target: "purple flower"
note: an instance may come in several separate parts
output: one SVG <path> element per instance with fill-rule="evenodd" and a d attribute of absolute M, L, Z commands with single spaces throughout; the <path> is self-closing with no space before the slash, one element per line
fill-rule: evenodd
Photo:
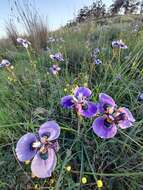
<path fill-rule="evenodd" d="M 98 111 L 98 112 L 103 113 L 112 114 L 113 113 L 115 108 L 116 108 L 116 104 L 112 97 L 111 97 L 108 95 L 104 93 L 100 93 L 99 96 Z"/>
<path fill-rule="evenodd" d="M 96 135 L 102 138 L 106 139 L 111 138 L 115 136 L 117 132 L 117 127 L 124 129 L 131 127 L 135 121 L 134 117 L 133 117 L 131 112 L 127 108 L 123 107 L 116 109 L 117 106 L 116 105 L 114 100 L 109 96 L 106 94 L 102 93 L 100 94 L 99 95 L 99 104 L 97 105 L 99 117 L 96 118 L 92 125 L 93 130 Z"/>
<path fill-rule="evenodd" d="M 39 137 L 32 133 L 28 133 L 21 137 L 17 143 L 16 150 L 16 154 L 18 159 L 22 162 L 33 159 L 31 165 L 31 170 L 34 176 L 36 176 L 39 178 L 46 178 L 51 176 L 51 174 L 55 168 L 57 161 L 56 152 L 58 151 L 59 147 L 58 142 L 57 140 L 60 134 L 60 128 L 58 124 L 54 121 L 47 121 L 47 122 L 40 126 L 40 128 L 38 132 L 39 136 Z"/>
<path fill-rule="evenodd" d="M 12 64 L 6 59 L 3 59 L 0 64 L 0 68 L 7 67 L 8 67 Z"/>
<path fill-rule="evenodd" d="M 53 61 L 57 61 L 61 62 L 64 61 L 63 56 L 61 53 L 57 53 L 55 54 L 51 54 L 50 57 Z"/>
<path fill-rule="evenodd" d="M 17 42 L 21 45 L 27 49 L 30 44 L 31 46 L 31 42 L 30 42 L 26 39 L 21 38 L 17 38 Z"/>
<path fill-rule="evenodd" d="M 122 40 L 115 40 L 113 41 L 112 42 L 112 48 L 125 49 L 127 49 L 129 47 L 126 45 L 125 44 Z"/>
<path fill-rule="evenodd" d="M 50 73 L 54 74 L 54 75 L 58 74 L 58 73 L 61 69 L 58 65 L 54 64 L 53 66 L 49 68 Z"/>
<path fill-rule="evenodd" d="M 92 92 L 91 91 L 89 88 L 83 87 L 78 87 L 76 88 L 75 89 L 73 95 L 69 95 L 65 96 L 61 99 L 61 104 L 64 108 L 69 109 L 74 108 L 78 114 L 89 118 L 95 116 L 97 112 L 97 109 L 96 104 L 90 101 L 89 100 L 90 97 Z"/>

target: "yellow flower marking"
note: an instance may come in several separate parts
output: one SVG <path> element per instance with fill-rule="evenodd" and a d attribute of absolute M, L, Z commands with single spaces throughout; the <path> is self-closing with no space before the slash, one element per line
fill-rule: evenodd
<path fill-rule="evenodd" d="M 36 190 L 40 190 L 40 186 L 37 184 L 35 184 L 34 189 Z"/>
<path fill-rule="evenodd" d="M 26 163 L 24 164 L 28 165 L 30 162 L 30 160 L 28 160 L 24 162 Z"/>

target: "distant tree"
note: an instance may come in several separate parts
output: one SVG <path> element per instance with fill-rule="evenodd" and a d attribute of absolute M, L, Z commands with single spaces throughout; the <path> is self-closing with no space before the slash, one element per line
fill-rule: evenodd
<path fill-rule="evenodd" d="M 124 9 L 124 14 L 133 13 L 137 11 L 138 9 L 139 3 L 140 5 L 140 0 L 115 0 L 113 4 L 112 4 L 110 8 L 112 9 L 110 11 L 112 15 L 118 14 L 121 10 L 122 9 Z"/>
<path fill-rule="evenodd" d="M 103 4 L 102 0 L 97 0 L 99 1 L 94 2 L 92 6 L 91 7 L 91 11 L 90 9 L 91 16 L 96 17 L 94 18 L 102 17 L 106 15 L 106 8 L 105 4 Z"/>
<path fill-rule="evenodd" d="M 133 13 L 136 11 L 137 11 L 138 7 L 140 3 L 140 1 L 138 0 L 124 0 L 123 6 L 124 10 L 124 14 Z"/>
<path fill-rule="evenodd" d="M 87 6 L 83 7 L 82 9 L 80 9 L 79 13 L 76 18 L 77 23 L 78 22 L 82 22 L 87 19 L 88 15 L 89 15 L 89 11 L 90 11 L 88 7 Z"/>
<path fill-rule="evenodd" d="M 106 8 L 105 4 L 103 4 L 102 0 L 98 0 L 95 2 L 89 7 L 86 6 L 81 9 L 80 9 L 79 13 L 76 18 L 76 22 L 82 22 L 88 19 L 93 18 L 97 18 L 102 17 L 106 15 Z"/>
<path fill-rule="evenodd" d="M 124 0 L 115 0 L 113 4 L 110 6 L 110 11 L 112 16 L 113 15 L 118 14 L 120 10 L 124 3 Z"/>

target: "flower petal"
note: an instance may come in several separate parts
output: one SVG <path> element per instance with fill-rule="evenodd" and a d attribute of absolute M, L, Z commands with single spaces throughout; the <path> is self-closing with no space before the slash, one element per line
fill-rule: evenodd
<path fill-rule="evenodd" d="M 37 138 L 36 137 L 33 133 L 28 133 L 26 134 L 20 138 L 18 142 L 17 143 L 16 150 L 16 154 L 18 158 L 21 162 L 23 162 L 27 160 L 31 160 L 35 155 L 36 153 L 36 149 L 33 149 L 32 146 L 33 143 L 36 142 Z"/>
<path fill-rule="evenodd" d="M 86 109 L 82 109 L 79 113 L 81 113 L 79 114 L 85 117 L 89 117 L 88 118 L 95 116 L 97 112 L 97 108 L 96 104 L 92 102 L 88 102 L 87 104 L 87 108 Z"/>
<path fill-rule="evenodd" d="M 110 127 L 106 127 L 104 123 L 105 122 L 105 118 L 103 117 L 99 117 L 96 119 L 95 120 L 92 125 L 93 130 L 96 135 L 104 139 L 112 138 L 116 135 L 117 131 L 117 128 L 115 124 L 111 124 L 111 125 Z"/>
<path fill-rule="evenodd" d="M 114 107 L 116 105 L 115 102 L 112 97 L 104 93 L 100 93 L 99 95 L 99 99 L 101 103 L 108 104 Z"/>
<path fill-rule="evenodd" d="M 120 108 L 116 111 L 119 113 L 124 113 L 125 115 L 125 119 L 120 121 L 119 122 L 118 124 L 120 128 L 125 129 L 131 127 L 135 121 L 135 120 L 132 114 L 129 110 L 130 109 L 128 109 L 124 107 Z"/>
<path fill-rule="evenodd" d="M 108 95 L 104 93 L 100 93 L 99 95 L 99 99 L 100 103 L 98 105 L 98 111 L 102 113 L 106 112 L 107 110 L 106 109 L 106 105 L 108 110 L 109 108 L 108 112 L 112 114 L 116 105 L 114 100 L 113 99 L 113 98 Z"/>
<path fill-rule="evenodd" d="M 58 124 L 54 121 L 48 121 L 46 122 L 40 126 L 39 132 L 39 136 L 41 137 L 46 136 L 48 136 L 48 141 L 52 141 L 58 138 L 60 134 L 60 128 Z"/>
<path fill-rule="evenodd" d="M 31 170 L 33 175 L 38 177 L 39 178 L 46 178 L 51 176 L 51 174 L 55 168 L 56 166 L 57 160 L 55 152 L 53 149 L 49 148 L 48 151 L 48 158 L 46 160 L 41 158 L 40 155 L 40 153 L 37 153 L 32 161 L 31 166 Z"/>
<path fill-rule="evenodd" d="M 90 97 L 92 93 L 90 89 L 85 87 L 77 87 L 76 89 L 75 87 L 74 94 L 77 98 L 80 94 L 81 95 L 85 97 Z"/>
<path fill-rule="evenodd" d="M 68 109 L 73 107 L 74 103 L 73 102 L 73 97 L 70 95 L 66 96 L 64 96 L 61 100 L 61 104 L 64 108 L 68 108 Z"/>

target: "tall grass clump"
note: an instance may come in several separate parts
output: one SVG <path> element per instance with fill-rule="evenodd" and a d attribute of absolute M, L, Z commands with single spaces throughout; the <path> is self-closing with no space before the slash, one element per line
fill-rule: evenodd
<path fill-rule="evenodd" d="M 14 6 L 15 16 L 18 17 L 19 21 L 22 25 L 23 29 L 24 28 L 26 35 L 31 42 L 34 49 L 38 51 L 47 47 L 48 31 L 47 19 L 40 15 L 38 11 L 34 8 L 32 4 L 30 4 L 30 1 L 26 3 L 23 2 L 19 0 L 17 0 L 16 2 L 15 0 Z"/>

